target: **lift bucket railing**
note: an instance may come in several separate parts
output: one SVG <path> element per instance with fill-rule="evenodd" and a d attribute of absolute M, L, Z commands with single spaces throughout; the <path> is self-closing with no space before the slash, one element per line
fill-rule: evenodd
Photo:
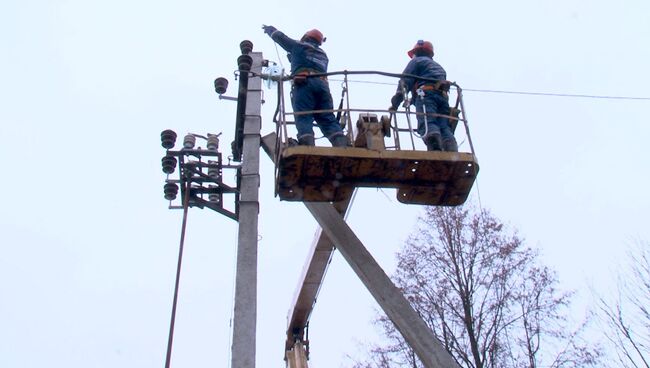
<path fill-rule="evenodd" d="M 378 99 L 389 104 L 401 78 L 408 77 L 427 82 L 435 83 L 439 81 L 412 75 L 389 73 L 377 71 L 343 71 L 309 74 L 307 78 L 327 77 L 332 97 L 337 96 L 336 82 L 340 82 L 341 99 L 338 105 L 334 99 L 334 109 L 296 112 L 289 109 L 286 102 L 286 91 L 291 91 L 292 85 L 285 82 L 293 83 L 293 77 L 287 76 L 278 78 L 277 89 L 277 106 L 274 118 L 277 136 L 276 151 L 276 179 L 277 177 L 277 165 L 284 149 L 296 144 L 295 129 L 289 126 L 295 125 L 295 117 L 301 114 L 308 114 L 330 112 L 340 117 L 339 121 L 350 141 L 355 142 L 358 132 L 354 123 L 355 119 L 352 115 L 357 112 L 359 116 L 379 115 L 389 122 L 385 150 L 426 150 L 417 133 L 417 115 L 414 106 L 416 96 L 413 92 L 395 112 L 385 108 L 360 108 L 355 106 L 372 105 L 376 104 Z M 448 94 L 450 109 L 450 115 L 432 114 L 427 115 L 447 118 L 459 144 L 459 151 L 475 154 L 474 147 L 471 138 L 461 87 L 456 82 L 446 81 L 449 86 Z M 465 129 L 458 129 L 461 122 Z M 315 127 L 317 137 L 320 132 Z M 340 75 L 342 79 L 335 78 Z"/>

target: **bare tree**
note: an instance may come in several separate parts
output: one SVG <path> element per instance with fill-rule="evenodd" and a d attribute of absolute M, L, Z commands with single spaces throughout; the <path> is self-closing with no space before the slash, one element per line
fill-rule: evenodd
<path fill-rule="evenodd" d="M 425 214 L 418 220 L 418 229 L 407 241 L 404 247 L 398 254 L 397 270 L 393 278 L 414 307 L 432 329 L 437 337 L 461 366 L 470 368 L 539 367 L 582 367 L 592 365 L 598 357 L 598 351 L 579 345 L 576 334 L 567 332 L 563 311 L 568 304 L 571 294 L 558 292 L 556 276 L 547 268 L 538 265 L 536 252 L 524 246 L 522 240 L 487 211 L 478 211 L 471 206 L 460 207 L 428 207 Z M 383 346 L 374 346 L 371 350 L 371 361 L 358 364 L 356 367 L 421 366 L 392 324 L 384 315 L 377 320 L 389 342 Z M 551 341 L 564 343 L 550 353 Z"/>
<path fill-rule="evenodd" d="M 610 342 L 614 350 L 620 367 L 650 367 L 650 242 L 640 242 L 628 253 L 629 265 L 618 276 L 617 294 L 614 298 L 597 297 L 598 310 L 597 314 L 604 327 L 604 335 Z"/>

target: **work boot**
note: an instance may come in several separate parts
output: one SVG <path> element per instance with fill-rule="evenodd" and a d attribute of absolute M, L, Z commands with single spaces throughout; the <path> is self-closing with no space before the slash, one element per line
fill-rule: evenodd
<path fill-rule="evenodd" d="M 443 149 L 444 151 L 453 152 L 458 152 L 458 148 L 457 143 L 454 137 L 452 136 L 453 137 L 445 138 L 442 143 Z"/>
<path fill-rule="evenodd" d="M 438 133 L 434 133 L 425 137 L 424 140 L 425 143 L 428 151 L 438 151 L 442 150 L 442 144 L 441 135 Z"/>
<path fill-rule="evenodd" d="M 313 135 L 307 134 L 298 138 L 298 145 L 309 146 L 315 146 L 315 139 Z"/>
<path fill-rule="evenodd" d="M 349 147 L 351 146 L 349 142 L 347 137 L 344 135 L 337 135 L 331 139 L 331 143 L 333 147 Z"/>

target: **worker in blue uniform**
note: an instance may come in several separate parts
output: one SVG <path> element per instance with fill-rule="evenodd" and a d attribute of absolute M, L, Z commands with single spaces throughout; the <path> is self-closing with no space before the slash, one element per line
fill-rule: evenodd
<path fill-rule="evenodd" d="M 275 42 L 288 52 L 288 58 L 291 64 L 291 75 L 293 79 L 291 102 L 295 113 L 320 110 L 328 111 L 300 114 L 295 115 L 298 145 L 315 146 L 313 123 L 315 121 L 323 134 L 334 147 L 345 147 L 350 146 L 349 142 L 333 112 L 333 101 L 326 76 L 314 77 L 306 77 L 311 74 L 326 73 L 329 61 L 327 55 L 320 47 L 325 40 L 322 33 L 316 29 L 308 30 L 300 40 L 294 40 L 272 26 L 263 25 L 263 30 Z"/>
<path fill-rule="evenodd" d="M 449 124 L 448 118 L 440 115 L 450 115 L 450 110 L 448 98 L 449 83 L 446 79 L 446 73 L 442 66 L 433 60 L 434 52 L 432 42 L 419 40 L 407 54 L 411 59 L 402 74 L 425 78 L 432 80 L 423 80 L 408 76 L 403 76 L 400 80 L 396 93 L 391 99 L 391 105 L 390 110 L 395 111 L 404 99 L 406 94 L 410 91 L 416 108 L 418 125 L 417 132 L 422 138 L 428 151 L 438 151 L 442 150 L 456 152 L 458 151 L 457 143 Z"/>

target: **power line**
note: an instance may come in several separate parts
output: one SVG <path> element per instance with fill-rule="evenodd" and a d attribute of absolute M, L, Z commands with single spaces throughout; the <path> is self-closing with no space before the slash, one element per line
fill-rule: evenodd
<path fill-rule="evenodd" d="M 481 89 L 473 89 L 463 88 L 462 90 L 465 92 L 494 93 L 499 94 L 507 94 L 530 95 L 537 96 L 560 97 L 585 98 L 619 100 L 650 100 L 650 97 L 622 96 L 591 95 L 587 94 L 579 94 L 557 93 L 536 92 L 518 91 L 495 90 Z M 350 80 L 348 82 L 386 85 L 397 85 L 394 83 L 355 80 Z M 343 82 L 343 80 L 330 79 L 333 81 L 339 81 Z"/>
<path fill-rule="evenodd" d="M 515 94 L 526 95 L 548 96 L 561 97 L 589 98 L 606 99 L 631 100 L 650 100 L 650 97 L 617 96 L 592 95 L 580 94 L 553 93 L 535 92 L 515 91 L 493 90 L 467 89 L 463 88 L 463 92 L 464 91 L 487 93 Z"/>

